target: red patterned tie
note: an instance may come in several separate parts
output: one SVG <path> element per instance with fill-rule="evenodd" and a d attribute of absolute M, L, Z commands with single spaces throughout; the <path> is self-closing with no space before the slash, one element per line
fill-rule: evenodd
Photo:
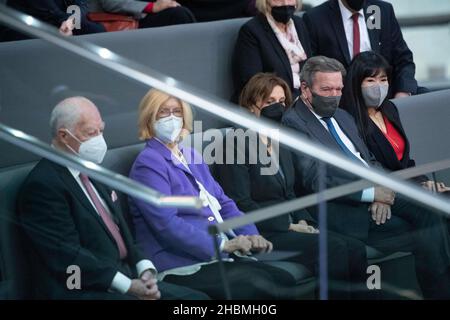
<path fill-rule="evenodd" d="M 95 192 L 91 183 L 88 177 L 84 174 L 80 174 L 80 178 L 88 193 L 97 211 L 101 217 L 107 228 L 115 240 L 119 250 L 120 258 L 122 259 L 126 258 L 127 254 L 127 250 L 123 239 L 120 233 L 119 227 L 117 225 L 112 219 L 110 215 L 102 204 L 99 198 Z"/>
<path fill-rule="evenodd" d="M 360 32 L 358 18 L 359 20 L 359 13 L 355 13 L 352 15 L 353 25 L 353 57 L 360 53 Z"/>

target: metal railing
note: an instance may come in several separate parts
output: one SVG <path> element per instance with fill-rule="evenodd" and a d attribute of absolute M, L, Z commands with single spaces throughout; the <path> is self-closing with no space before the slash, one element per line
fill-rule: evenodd
<path fill-rule="evenodd" d="M 73 168 L 88 175 L 92 178 L 128 195 L 141 199 L 159 207 L 168 207 L 185 208 L 200 209 L 203 203 L 198 197 L 173 196 L 166 196 L 133 180 L 102 167 L 90 161 L 84 160 L 77 156 L 69 154 L 52 147 L 36 138 L 16 129 L 11 128 L 0 123 L 0 138 L 10 143 L 64 166 Z"/>
<path fill-rule="evenodd" d="M 408 17 L 399 17 L 398 19 L 399 25 L 403 28 L 424 27 L 435 26 L 450 25 L 450 14 L 439 14 L 437 15 L 424 16 Z"/>
<path fill-rule="evenodd" d="M 227 231 L 251 223 L 255 223 L 269 219 L 298 210 L 310 207 L 315 205 L 322 201 L 329 201 L 349 195 L 373 186 L 373 184 L 364 180 L 357 181 L 324 190 L 316 193 L 301 197 L 275 205 L 250 212 L 243 216 L 236 218 L 229 219 L 220 224 L 210 226 L 210 233 L 214 234 Z M 437 172 L 450 168 L 450 159 L 447 159 L 410 168 L 393 172 L 389 174 L 402 179 L 410 179 L 422 175 L 430 173 Z M 437 214 L 441 214 L 448 217 L 449 215 L 437 210 Z M 448 198 L 443 200 L 449 202 Z"/>

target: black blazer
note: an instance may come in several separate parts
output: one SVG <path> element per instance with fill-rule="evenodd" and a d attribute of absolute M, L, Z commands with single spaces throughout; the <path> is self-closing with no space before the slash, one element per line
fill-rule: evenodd
<path fill-rule="evenodd" d="M 413 94 L 417 94 L 417 82 L 415 79 L 415 65 L 413 59 L 413 55 L 403 38 L 402 33 L 391 4 L 383 1 L 375 0 L 366 0 L 364 10 L 367 20 L 369 16 L 367 13 L 367 7 L 374 5 L 379 7 L 381 11 L 381 29 L 368 29 L 371 46 L 373 51 L 382 55 L 389 63 L 393 68 L 393 84 L 391 93 L 395 93 L 400 91 L 409 92 Z M 346 68 L 350 65 L 351 61 L 338 1 L 339 0 L 329 0 L 305 13 L 304 17 L 304 21 L 309 31 L 311 42 L 312 55 L 322 55 L 339 60 Z"/>
<path fill-rule="evenodd" d="M 328 202 L 328 224 L 331 230 L 364 240 L 368 238 L 369 216 L 367 213 L 367 207 L 361 203 L 362 191 Z M 300 98 L 293 107 L 287 110 L 283 116 L 282 122 L 283 124 L 296 130 L 303 135 L 315 142 L 339 153 L 343 153 L 337 143 L 328 131 L 320 122 L 303 102 Z M 318 161 L 301 153 L 293 153 L 293 157 L 296 179 L 296 186 L 295 190 L 298 195 L 314 193 L 319 191 L 319 186 Z M 343 110 L 338 108 L 334 117 L 345 134 L 351 140 L 355 147 L 361 154 L 362 158 L 370 165 L 375 166 L 381 166 L 371 154 L 360 136 L 355 122 L 350 114 Z M 325 178 L 326 188 L 337 187 L 360 179 L 352 174 L 331 166 L 326 166 L 326 174 Z M 335 200 L 347 204 L 345 212 L 341 212 L 342 205 L 338 210 L 333 208 Z M 317 213 L 312 207 L 311 213 L 315 218 Z"/>
<path fill-rule="evenodd" d="M 405 141 L 405 151 L 402 159 L 399 161 L 391 144 L 378 127 L 373 121 L 369 120 L 368 127 L 367 146 L 378 162 L 386 169 L 392 171 L 396 171 L 416 166 L 415 165 L 415 161 L 410 158 L 410 144 L 407 137 L 401 122 L 399 113 L 395 105 L 390 101 L 386 101 L 381 107 L 381 111 L 398 131 Z M 422 175 L 415 178 L 414 181 L 423 182 L 429 180 L 427 176 Z"/>
<path fill-rule="evenodd" d="M 107 187 L 96 182 L 92 182 L 102 198 L 107 204 L 120 230 L 128 250 L 128 255 L 126 261 L 120 261 L 119 252 L 114 239 L 80 187 L 67 168 L 63 167 L 44 159 L 40 161 L 30 173 L 20 190 L 18 200 L 18 214 L 24 231 L 26 247 L 30 258 L 33 277 L 33 287 L 38 298 L 61 298 L 72 295 L 65 285 L 69 275 L 65 272 L 70 265 L 78 265 L 81 270 L 81 287 L 83 292 L 105 292 L 109 289 L 115 274 L 119 271 L 130 277 L 136 276 L 135 264 L 144 258 L 136 247 L 122 215 L 119 201 L 112 202 L 111 191 Z"/>
<path fill-rule="evenodd" d="M 291 66 L 288 57 L 264 15 L 259 14 L 246 23 L 241 27 L 235 47 L 233 57 L 232 69 L 235 91 L 232 100 L 237 103 L 240 92 L 251 77 L 260 72 L 272 72 L 286 81 L 293 91 L 293 79 Z M 311 56 L 310 40 L 302 18 L 294 15 L 293 19 L 299 39 L 305 51 L 307 58 Z"/>
<path fill-rule="evenodd" d="M 337 143 L 331 135 L 303 102 L 300 98 L 295 105 L 287 110 L 283 116 L 282 123 L 287 126 L 293 128 L 313 141 L 317 141 L 318 143 L 335 151 L 344 154 Z M 309 193 L 318 191 L 318 175 L 317 171 L 318 161 L 308 156 L 298 153 L 294 153 L 294 163 L 298 180 L 302 184 L 297 186 L 299 193 Z M 362 157 L 369 165 L 382 167 L 375 159 L 366 146 L 360 135 L 353 117 L 348 113 L 342 109 L 338 108 L 334 116 L 334 118 L 338 123 L 343 131 L 352 142 L 360 153 Z M 338 186 L 358 179 L 357 177 L 334 167 L 327 166 L 326 185 L 327 188 Z M 363 192 L 359 192 L 346 198 L 359 203 Z"/>
<path fill-rule="evenodd" d="M 235 201 L 239 209 L 244 212 L 248 212 L 297 198 L 294 191 L 295 175 L 293 161 L 290 151 L 285 149 L 280 146 L 279 151 L 279 158 L 282 175 L 278 172 L 274 175 L 261 175 L 261 169 L 271 167 L 270 163 L 264 163 L 261 159 L 258 151 L 254 151 L 249 148 L 249 143 L 245 143 L 245 147 L 236 143 L 235 139 L 234 148 L 231 146 L 224 147 L 224 159 L 226 159 L 228 153 L 232 153 L 233 164 L 225 164 L 217 165 L 217 177 L 225 193 L 228 196 Z M 287 214 L 260 222 L 256 224 L 259 231 L 266 237 L 279 232 L 287 232 L 291 221 L 289 215 Z M 303 220 L 314 222 L 314 220 L 306 210 L 298 210 L 290 214 L 293 223 Z M 238 162 L 238 159 L 244 159 L 245 161 Z"/>

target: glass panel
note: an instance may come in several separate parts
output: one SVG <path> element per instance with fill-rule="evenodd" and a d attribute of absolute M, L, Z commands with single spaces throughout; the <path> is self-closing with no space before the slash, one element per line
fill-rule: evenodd
<path fill-rule="evenodd" d="M 235 139 L 251 137 L 255 134 L 244 129 L 228 140 L 230 122 L 193 105 L 193 134 L 183 140 L 181 145 L 194 147 L 203 158 L 185 156 L 191 172 L 178 161 L 179 176 L 164 180 L 160 177 L 168 171 L 166 167 L 156 168 L 155 154 L 168 154 L 173 159 L 168 149 L 157 142 L 151 151 L 150 162 L 140 175 L 131 167 L 144 145 L 138 135 L 145 135 L 145 130 L 138 130 L 139 104 L 149 88 L 72 54 L 37 40 L 0 45 L 1 65 L 0 118 L 5 124 L 24 131 L 50 143 L 53 136 L 49 124 L 53 107 L 65 98 L 79 96 L 87 97 L 97 106 L 106 125 L 104 133 L 109 149 L 103 165 L 114 171 L 137 179 L 162 192 L 174 195 L 197 195 L 202 188 L 192 177 L 193 175 L 207 191 L 202 194 L 209 205 L 203 209 L 201 219 L 194 210 L 178 209 L 177 217 L 194 224 L 190 218 L 201 220 L 198 233 L 182 239 L 179 234 L 188 231 L 186 225 L 163 219 L 173 211 L 153 207 L 128 199 L 122 194 L 106 193 L 114 203 L 115 196 L 146 256 L 154 262 L 160 272 L 183 266 L 177 253 L 184 258 L 196 255 L 190 262 L 206 262 L 214 253 L 212 246 L 202 247 L 213 242 L 205 232 L 209 222 L 218 221 L 215 211 L 219 209 L 225 221 L 240 213 L 222 192 L 235 201 L 238 208 L 246 213 L 300 198 L 329 187 L 337 187 L 359 179 L 356 175 L 327 165 L 321 166 L 318 161 L 304 154 L 291 154 L 289 149 L 280 149 L 273 140 L 269 146 L 266 137 L 257 136 L 248 152 L 249 162 L 239 163 L 233 156 L 230 163 L 225 156 L 238 150 Z M 270 260 L 272 265 L 290 271 L 297 284 L 294 289 L 290 284 L 275 287 L 279 298 L 371 298 L 394 299 L 440 298 L 448 287 L 439 288 L 446 280 L 443 270 L 450 258 L 446 252 L 448 243 L 448 221 L 438 217 L 434 210 L 412 206 L 411 201 L 396 194 L 391 218 L 384 221 L 389 209 L 381 205 L 372 213 L 369 190 L 364 201 L 360 192 L 327 202 L 326 206 L 308 205 L 307 210 L 288 209 L 286 215 L 257 223 L 260 233 L 273 244 L 278 255 L 260 255 L 260 260 Z M 45 230 L 47 220 L 36 221 L 19 214 L 16 206 L 19 190 L 38 157 L 22 149 L 0 141 L 0 206 L 1 222 L 0 297 L 18 299 L 29 297 L 30 273 L 21 269 L 29 266 L 46 270 L 53 261 L 41 258 L 49 248 L 56 250 L 45 238 L 53 237 L 58 228 Z M 165 51 L 172 51 L 175 55 L 164 55 L 157 51 L 136 52 L 132 50 L 123 53 L 136 61 L 154 68 L 178 80 L 184 81 L 225 100 L 231 96 L 231 79 L 224 84 L 219 76 L 226 66 L 214 67 L 209 75 L 197 71 L 193 62 L 202 63 L 203 55 L 188 46 L 176 52 L 177 45 L 158 39 Z M 73 223 L 88 236 L 86 242 L 100 233 L 92 226 L 97 206 L 86 201 L 85 205 L 93 212 L 93 219 L 83 216 Z M 58 280 L 42 277 L 45 285 L 66 286 L 68 264 L 63 257 L 55 271 Z M 42 199 L 58 195 L 44 188 L 54 183 L 49 174 L 40 186 L 29 191 L 41 193 Z M 377 200 L 389 202 L 390 192 L 376 192 Z M 72 128 L 77 139 L 82 140 L 91 133 Z M 66 138 L 69 145 L 79 146 L 68 135 L 58 132 L 58 139 Z M 317 282 L 330 290 L 317 295 L 315 291 Z M 102 45 L 114 51 L 116 43 L 102 39 Z M 149 116 L 149 108 L 143 126 L 149 126 L 157 119 Z M 448 171 L 437 173 L 438 179 L 448 183 Z M 65 258 L 73 251 L 73 246 L 57 252 Z M 30 48 L 39 53 L 39 61 L 33 60 Z M 434 122 L 430 122 L 422 132 L 432 132 Z M 175 255 L 165 260 L 160 256 L 161 252 Z M 373 222 L 372 216 L 381 218 L 382 226 Z M 55 242 L 65 244 L 68 238 L 62 236 Z M 200 233 L 204 240 L 190 243 Z M 164 105 L 175 115 L 176 106 Z M 416 252 L 415 268 L 413 263 L 412 249 Z M 41 291 L 37 297 L 50 298 Z M 248 227 L 241 234 L 247 234 L 253 230 Z M 332 151 L 340 153 L 337 143 Z M 26 262 L 34 256 L 33 265 Z M 280 260 L 296 264 L 280 264 Z M 180 188 L 181 181 L 186 184 L 186 188 Z M 31 210 L 39 212 L 38 204 Z M 64 118 L 68 127 L 72 122 Z M 159 103 L 153 100 L 149 107 Z M 145 208 L 147 215 L 139 213 Z M 320 276 L 328 273 L 329 279 Z M 85 120 L 95 120 L 96 115 Z M 336 139 L 328 135 L 326 139 Z M 324 127 L 321 132 L 327 135 Z"/>

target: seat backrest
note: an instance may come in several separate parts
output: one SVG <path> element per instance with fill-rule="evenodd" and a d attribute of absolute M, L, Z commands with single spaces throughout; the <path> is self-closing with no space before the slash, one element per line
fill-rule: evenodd
<path fill-rule="evenodd" d="M 34 164 L 14 167 L 0 170 L 0 252 L 2 265 L 1 265 L 3 281 L 5 285 L 5 299 L 26 299 L 31 297 L 27 295 L 31 292 L 28 286 L 30 275 L 27 267 L 29 264 L 24 253 L 24 247 L 22 233 L 16 212 L 16 200 L 19 189 L 21 185 L 32 168 Z"/>
<path fill-rule="evenodd" d="M 402 121 L 411 144 L 411 154 L 418 164 L 423 164 L 434 161 L 450 158 L 450 149 L 448 146 L 448 142 L 444 137 L 450 137 L 450 127 L 449 123 L 450 115 L 450 90 L 444 90 L 402 99 L 393 100 L 399 110 Z"/>
<path fill-rule="evenodd" d="M 450 127 L 449 123 L 450 115 L 450 90 L 444 90 L 411 97 L 404 99 L 397 99 L 393 101 L 398 107 L 403 125 L 411 145 L 411 157 L 415 160 L 417 165 L 438 161 L 450 158 L 450 149 L 447 137 L 450 137 Z M 446 170 L 438 173 L 437 178 L 450 185 L 450 170 Z"/>
<path fill-rule="evenodd" d="M 144 146 L 144 144 L 135 144 L 137 145 L 132 145 L 113 149 L 108 151 L 107 155 L 106 155 L 102 165 L 116 173 L 126 176 L 128 176 L 132 165 L 137 156 Z M 134 230 L 133 224 L 131 220 L 131 216 L 128 214 L 129 210 L 128 199 L 126 194 L 119 192 L 118 195 L 118 199 L 125 219 L 133 236 L 135 235 Z"/>

